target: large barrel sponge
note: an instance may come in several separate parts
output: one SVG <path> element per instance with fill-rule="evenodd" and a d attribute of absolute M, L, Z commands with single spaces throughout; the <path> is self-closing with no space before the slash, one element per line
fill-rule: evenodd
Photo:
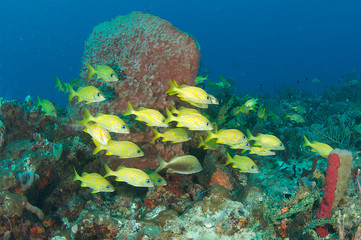
<path fill-rule="evenodd" d="M 198 72 L 200 56 L 200 52 L 194 39 L 187 34 L 180 31 L 164 20 L 157 17 L 139 12 L 133 12 L 125 16 L 119 16 L 108 22 L 102 23 L 95 27 L 85 44 L 85 50 L 82 60 L 82 67 L 80 75 L 84 85 L 90 85 L 98 87 L 107 97 L 107 101 L 85 105 L 85 102 L 77 102 L 75 98 L 68 105 L 70 126 L 82 118 L 86 106 L 93 115 L 99 112 L 107 114 L 123 114 L 127 108 L 127 102 L 130 101 L 134 108 L 143 107 L 156 109 L 165 114 L 165 108 L 170 108 L 171 104 L 170 99 L 175 99 L 164 94 L 169 87 L 169 80 L 175 80 L 180 84 L 195 85 L 194 80 Z M 182 144 L 172 145 L 164 145 L 160 143 L 151 143 L 152 133 L 150 126 L 145 128 L 131 128 L 130 135 L 118 135 L 118 140 L 130 140 L 141 146 L 145 152 L 145 156 L 137 161 L 131 161 L 131 165 L 142 168 L 156 167 L 155 161 L 157 153 L 166 160 L 175 155 L 183 155 Z M 98 80 L 94 77 L 88 79 L 87 62 L 94 67 L 99 64 L 111 66 L 117 72 L 121 79 L 117 82 L 106 82 Z"/>

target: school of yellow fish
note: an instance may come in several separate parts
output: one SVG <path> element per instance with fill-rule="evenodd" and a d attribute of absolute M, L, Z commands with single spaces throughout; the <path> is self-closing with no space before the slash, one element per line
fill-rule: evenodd
<path fill-rule="evenodd" d="M 176 109 L 173 105 L 171 110 L 166 109 L 166 117 L 158 110 L 141 107 L 135 110 L 129 101 L 128 110 L 123 115 L 135 115 L 135 120 L 143 122 L 148 126 L 152 127 L 167 128 L 163 130 L 152 129 L 154 133 L 153 142 L 160 138 L 162 142 L 169 141 L 175 143 L 185 142 L 191 139 L 191 135 L 185 128 L 192 131 L 202 131 L 206 133 L 205 139 L 199 134 L 199 147 L 211 150 L 216 150 L 223 144 L 233 149 L 243 149 L 242 153 L 248 150 L 250 155 L 255 154 L 262 156 L 273 156 L 276 150 L 284 150 L 285 146 L 276 136 L 258 133 L 255 137 L 247 128 L 247 136 L 237 129 L 217 129 L 217 125 L 212 123 L 196 109 L 183 107 Z M 103 192 L 111 192 L 115 189 L 105 178 L 111 176 L 116 177 L 115 181 L 121 181 L 137 187 L 144 187 L 165 186 L 168 182 L 157 173 L 165 169 L 167 173 L 190 174 L 202 171 L 202 166 L 196 157 L 191 155 L 174 156 L 167 162 L 158 155 L 159 167 L 154 171 L 120 166 L 114 172 L 105 164 L 106 175 L 102 176 L 97 173 L 83 173 L 80 177 L 74 168 L 74 181 L 79 180 L 82 187 L 88 187 L 92 189 L 92 193 Z M 144 152 L 137 144 L 130 141 L 120 141 L 112 140 L 109 132 L 128 134 L 130 130 L 126 123 L 118 116 L 109 114 L 97 113 L 94 117 L 85 107 L 83 119 L 76 124 L 84 125 L 84 131 L 90 135 L 95 145 L 93 155 L 105 149 L 107 155 L 115 155 L 121 158 L 131 158 L 144 156 Z M 176 95 L 182 100 L 198 108 L 207 108 L 211 104 L 219 104 L 218 100 L 200 87 L 184 85 L 179 86 L 176 81 L 169 80 L 170 87 L 165 94 Z M 106 97 L 99 89 L 93 86 L 78 87 L 77 91 L 73 89 L 74 84 L 63 83 L 56 77 L 56 88 L 65 93 L 69 93 L 68 100 L 70 101 L 76 96 L 79 102 L 84 100 L 87 104 L 104 101 Z M 227 159 L 226 165 L 232 164 L 232 168 L 237 168 L 240 172 L 255 173 L 259 172 L 257 165 L 250 157 L 236 155 L 232 157 L 227 151 L 226 155 Z M 272 117 L 272 112 L 267 114 L 266 109 L 261 106 L 256 98 L 251 98 L 241 106 L 236 108 L 231 112 L 234 116 L 240 113 L 247 115 L 252 111 L 256 111 L 258 117 L 267 119 L 267 115 Z M 114 82 L 120 79 L 111 67 L 104 65 L 98 65 L 94 68 L 88 63 L 88 78 L 95 77 L 107 82 Z M 322 157 L 326 157 L 333 149 L 326 144 L 315 142 L 310 143 L 306 137 L 304 146 L 309 146 Z M 53 104 L 47 100 L 42 100 L 38 98 L 37 104 L 46 115 L 57 117 L 57 113 Z M 299 113 L 289 114 L 285 117 L 297 123 L 303 123 L 305 119 L 300 115 L 306 112 L 302 106 L 292 107 L 290 108 Z M 218 120 L 225 120 L 224 114 L 230 107 L 234 98 L 231 98 L 227 104 L 222 107 L 217 117 Z M 220 76 L 221 82 L 209 84 L 226 88 L 229 87 L 228 81 Z M 199 76 L 194 80 L 198 83 L 202 83 L 209 78 Z M 168 128 L 171 122 L 176 122 L 176 128 Z"/>

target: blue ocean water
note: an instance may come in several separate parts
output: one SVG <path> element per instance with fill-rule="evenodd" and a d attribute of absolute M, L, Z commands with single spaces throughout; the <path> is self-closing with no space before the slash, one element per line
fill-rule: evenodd
<path fill-rule="evenodd" d="M 331 84 L 342 84 L 342 76 L 351 71 L 361 71 L 361 39 L 359 10 L 361 6 L 360 1 L 290 1 L 286 0 L 272 1 L 259 0 L 225 1 L 145 1 L 78 1 L 21 0 L 19 1 L 3 1 L 0 5 L 1 34 L 0 43 L 0 97 L 23 100 L 29 94 L 34 100 L 37 95 L 62 105 L 67 105 L 63 94 L 54 89 L 55 76 L 66 82 L 78 77 L 84 44 L 95 25 L 121 15 L 125 15 L 135 10 L 149 13 L 169 21 L 176 27 L 194 36 L 201 45 L 202 63 L 202 70 L 210 69 L 210 80 L 218 80 L 218 75 L 235 78 L 238 92 L 256 94 L 261 90 L 275 92 L 284 86 L 289 85 L 302 89 L 321 91 Z M 310 80 L 317 77 L 322 80 L 321 84 L 312 84 Z"/>

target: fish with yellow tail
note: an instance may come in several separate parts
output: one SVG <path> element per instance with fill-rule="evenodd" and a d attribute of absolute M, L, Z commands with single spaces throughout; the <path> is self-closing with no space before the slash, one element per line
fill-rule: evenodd
<path fill-rule="evenodd" d="M 118 158 L 131 158 L 140 157 L 144 156 L 144 152 L 141 150 L 139 146 L 132 142 L 128 141 L 119 141 L 111 140 L 105 145 L 100 144 L 98 141 L 93 138 L 93 141 L 96 146 L 95 150 L 94 148 L 93 154 L 97 154 L 99 152 L 103 150 L 107 150 L 106 155 L 116 155 L 120 157 Z"/>
<path fill-rule="evenodd" d="M 165 123 L 165 118 L 159 111 L 142 107 L 138 108 L 138 110 L 134 110 L 130 102 L 128 100 L 128 110 L 123 114 L 126 116 L 130 115 L 134 115 L 136 116 L 136 120 L 145 122 L 147 126 L 162 127 L 168 127 L 168 123 Z"/>
<path fill-rule="evenodd" d="M 174 143 L 179 143 L 189 141 L 191 138 L 190 134 L 184 129 L 182 128 L 173 128 L 171 129 L 166 129 L 163 133 L 156 131 L 158 130 L 153 129 L 153 131 L 155 135 L 153 139 L 152 138 L 153 143 L 156 139 L 161 138 L 163 142 L 167 141 L 171 141 Z"/>
<path fill-rule="evenodd" d="M 251 146 L 249 150 L 249 154 L 253 154 L 261 156 L 271 156 L 275 155 L 275 152 L 269 150 L 262 147 L 252 146 Z"/>
<path fill-rule="evenodd" d="M 178 116 L 186 114 L 201 114 L 197 109 L 191 108 L 182 107 L 177 110 L 174 106 L 173 104 L 171 111 L 172 114 L 176 114 Z"/>
<path fill-rule="evenodd" d="M 78 102 L 85 101 L 86 101 L 86 104 L 90 104 L 91 103 L 104 101 L 106 99 L 103 93 L 97 88 L 93 86 L 79 87 L 75 92 L 74 90 L 70 84 L 66 84 L 68 91 L 69 89 L 69 93 L 68 100 L 71 101 L 76 95 L 78 98 Z"/>
<path fill-rule="evenodd" d="M 82 121 L 77 122 L 77 124 L 83 124 L 92 121 L 98 124 L 99 126 L 104 128 L 111 132 L 126 134 L 130 132 L 129 128 L 125 122 L 122 119 L 115 115 L 106 114 L 98 113 L 94 118 L 91 114 L 87 108 L 85 108 L 84 112 L 84 116 Z"/>
<path fill-rule="evenodd" d="M 89 173 L 91 174 L 84 172 L 80 177 L 78 174 L 74 168 L 74 171 L 75 175 L 73 181 L 77 181 L 77 180 L 81 181 L 81 186 L 84 187 L 88 187 L 92 189 L 92 193 L 105 192 L 113 192 L 114 188 L 105 178 L 100 175 L 96 173 Z"/>
<path fill-rule="evenodd" d="M 183 114 L 179 116 L 173 116 L 171 112 L 168 109 L 166 110 L 167 114 L 167 118 L 165 121 L 166 124 L 170 122 L 175 121 L 177 122 L 177 127 L 186 127 L 190 130 L 201 130 L 199 131 L 208 130 L 212 130 L 213 128 L 212 124 L 210 122 L 207 118 L 200 114 Z"/>
<path fill-rule="evenodd" d="M 246 107 L 249 109 L 253 110 L 254 108 L 257 104 L 258 103 L 258 99 L 256 98 L 252 98 L 248 100 L 247 100 L 244 105 Z"/>
<path fill-rule="evenodd" d="M 154 184 L 148 174 L 141 170 L 136 168 L 128 168 L 124 166 L 121 166 L 116 169 L 116 171 L 112 171 L 107 165 L 105 165 L 106 175 L 103 177 L 114 176 L 116 177 L 116 181 L 125 182 L 130 185 L 138 187 L 154 187 Z"/>
<path fill-rule="evenodd" d="M 141 170 L 143 171 L 150 177 L 155 186 L 165 186 L 167 185 L 167 181 L 161 176 L 157 173 L 153 171 L 149 170 Z"/>
<path fill-rule="evenodd" d="M 214 150 L 218 149 L 221 145 L 217 143 L 217 139 L 212 139 L 207 142 L 204 141 L 202 137 L 203 136 L 199 136 L 199 143 L 198 148 L 204 147 L 203 148 L 206 150 Z"/>
<path fill-rule="evenodd" d="M 207 142 L 212 139 L 217 138 L 217 143 L 229 145 L 236 145 L 246 143 L 248 142 L 247 137 L 240 131 L 236 129 L 221 129 L 215 133 L 214 133 L 210 131 L 207 131 L 208 136 L 207 137 L 205 140 Z"/>
<path fill-rule="evenodd" d="M 40 106 L 42 111 L 46 113 L 44 114 L 47 115 L 52 116 L 56 118 L 57 116 L 57 112 L 53 103 L 48 100 L 45 99 L 41 100 L 37 95 L 37 102 L 36 106 Z"/>
<path fill-rule="evenodd" d="M 226 165 L 233 163 L 233 168 L 237 168 L 240 169 L 240 172 L 251 173 L 258 173 L 259 171 L 257 166 L 252 159 L 246 156 L 242 156 L 236 155 L 232 158 L 228 152 L 227 153 L 227 160 Z"/>
<path fill-rule="evenodd" d="M 247 128 L 247 134 L 249 141 L 255 141 L 255 145 L 259 145 L 268 150 L 284 150 L 285 148 L 284 144 L 280 141 L 280 139 L 275 136 L 261 133 L 257 134 L 257 136 L 253 136 L 249 130 Z"/>
<path fill-rule="evenodd" d="M 197 173 L 201 171 L 202 171 L 202 167 L 198 160 L 195 156 L 191 155 L 178 156 L 174 157 L 168 162 L 165 162 L 158 154 L 159 166 L 154 172 L 158 172 L 164 169 L 167 169 L 166 173 L 190 174 Z"/>
<path fill-rule="evenodd" d="M 324 143 L 319 142 L 315 141 L 314 141 L 311 143 L 304 135 L 304 141 L 305 141 L 303 145 L 301 146 L 305 147 L 308 146 L 312 148 L 311 151 L 318 153 L 321 157 L 326 158 L 327 158 L 330 153 L 333 149 L 332 147 Z"/>
<path fill-rule="evenodd" d="M 298 123 L 304 123 L 305 121 L 303 117 L 299 114 L 290 114 L 292 115 L 286 114 L 285 119 L 288 118 L 293 122 Z"/>
<path fill-rule="evenodd" d="M 305 114 L 307 112 L 305 108 L 306 107 L 300 106 L 302 105 L 296 106 L 292 106 L 291 104 L 291 109 L 292 109 L 300 114 Z"/>
<path fill-rule="evenodd" d="M 208 73 L 206 77 L 201 76 L 197 76 L 195 79 L 196 84 L 199 85 L 199 84 L 203 84 L 204 82 L 209 80 L 208 77 Z"/>
<path fill-rule="evenodd" d="M 106 65 L 97 65 L 95 68 L 93 67 L 88 63 L 86 65 L 88 69 L 89 73 L 88 74 L 88 79 L 89 79 L 94 75 L 96 75 L 97 79 L 102 79 L 103 81 L 110 82 L 114 82 L 119 80 L 119 79 L 115 71 L 110 67 Z"/>
<path fill-rule="evenodd" d="M 165 92 L 170 95 L 174 95 L 176 94 L 181 100 L 186 101 L 192 105 L 197 107 L 204 108 L 208 108 L 209 103 L 210 104 L 218 104 L 218 102 L 216 98 L 211 95 L 209 95 L 206 91 L 201 88 L 192 86 L 184 85 L 178 86 L 177 82 L 175 81 L 170 80 L 169 82 L 170 84 L 170 88 Z"/>
<path fill-rule="evenodd" d="M 89 123 L 84 123 L 85 128 L 83 131 L 89 134 L 98 142 L 103 145 L 107 145 L 107 144 L 111 139 L 111 137 L 108 131 L 105 129 L 101 127 L 96 123 L 92 122 L 87 122 Z"/>

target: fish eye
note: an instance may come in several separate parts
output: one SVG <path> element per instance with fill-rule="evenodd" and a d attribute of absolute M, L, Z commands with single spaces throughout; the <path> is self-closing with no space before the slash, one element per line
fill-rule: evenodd
<path fill-rule="evenodd" d="M 100 97 L 102 95 L 99 93 L 97 93 L 97 97 Z"/>
<path fill-rule="evenodd" d="M 123 129 L 126 129 L 126 126 L 124 125 L 120 127 Z"/>
<path fill-rule="evenodd" d="M 146 182 L 146 183 L 150 184 L 148 183 L 151 183 L 151 180 L 147 179 Z"/>
<path fill-rule="evenodd" d="M 249 143 L 246 143 L 246 147 L 249 147 Z"/>
<path fill-rule="evenodd" d="M 208 100 L 211 98 L 208 96 L 205 98 Z"/>
<path fill-rule="evenodd" d="M 209 126 L 211 124 L 208 122 L 207 121 L 206 126 Z"/>
<path fill-rule="evenodd" d="M 254 169 L 256 167 L 252 166 L 251 165 L 251 169 Z"/>
<path fill-rule="evenodd" d="M 166 122 L 164 121 L 166 120 L 162 120 L 162 123 Z"/>
<path fill-rule="evenodd" d="M 110 186 L 108 185 L 105 187 L 108 189 L 110 189 Z"/>
<path fill-rule="evenodd" d="M 141 150 L 137 150 L 137 153 L 140 154 L 141 152 Z"/>
<path fill-rule="evenodd" d="M 246 136 L 243 136 L 243 139 L 246 139 Z"/>
<path fill-rule="evenodd" d="M 115 74 L 110 74 L 111 79 L 114 75 Z"/>
<path fill-rule="evenodd" d="M 283 144 L 281 142 L 280 147 L 283 147 Z"/>
<path fill-rule="evenodd" d="M 158 183 L 161 183 L 163 181 L 160 179 L 158 179 Z"/>

